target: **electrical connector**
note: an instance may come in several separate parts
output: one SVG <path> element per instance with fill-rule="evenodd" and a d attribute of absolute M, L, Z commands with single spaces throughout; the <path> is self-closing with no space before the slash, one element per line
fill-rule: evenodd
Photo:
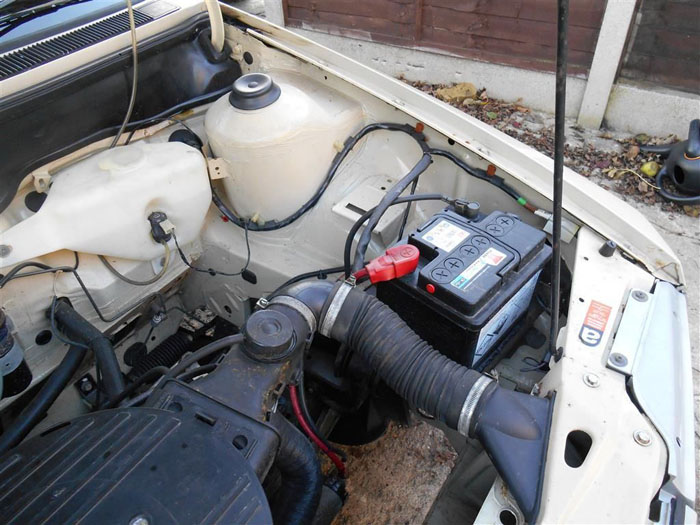
<path fill-rule="evenodd" d="M 159 243 L 168 242 L 172 237 L 172 233 L 174 229 L 174 225 L 169 220 L 167 216 L 164 212 L 153 212 L 148 216 L 148 220 L 151 225 L 151 234 L 154 240 Z"/>
<path fill-rule="evenodd" d="M 385 254 L 370 261 L 363 269 L 359 270 L 352 275 L 357 279 L 368 277 L 373 284 L 374 283 L 396 279 L 413 272 L 417 267 L 419 259 L 419 251 L 417 247 L 407 244 L 395 246 L 387 250 Z"/>

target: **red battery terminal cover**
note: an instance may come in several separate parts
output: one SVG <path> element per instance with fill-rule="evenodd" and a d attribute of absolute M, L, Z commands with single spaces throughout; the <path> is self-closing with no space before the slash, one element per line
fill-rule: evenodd
<path fill-rule="evenodd" d="M 385 254 L 372 260 L 362 269 L 355 272 L 354 277 L 358 279 L 368 276 L 372 284 L 379 282 L 387 281 L 398 278 L 413 272 L 417 267 L 419 259 L 419 251 L 417 247 L 407 244 L 393 246 L 387 250 Z"/>

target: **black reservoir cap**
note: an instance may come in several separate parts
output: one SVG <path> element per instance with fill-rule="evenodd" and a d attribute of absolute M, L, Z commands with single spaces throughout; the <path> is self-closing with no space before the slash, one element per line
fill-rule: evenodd
<path fill-rule="evenodd" d="M 243 329 L 245 340 L 243 347 L 244 352 L 252 359 L 263 362 L 275 362 L 280 361 L 287 357 L 294 349 L 294 332 L 292 324 L 288 317 L 280 312 L 273 310 L 260 310 L 253 313 L 246 322 Z"/>
<path fill-rule="evenodd" d="M 281 89 L 272 79 L 269 75 L 261 73 L 249 73 L 238 78 L 233 84 L 232 90 L 229 96 L 229 102 L 234 107 L 245 110 L 254 110 L 266 107 L 278 100 L 281 94 Z"/>

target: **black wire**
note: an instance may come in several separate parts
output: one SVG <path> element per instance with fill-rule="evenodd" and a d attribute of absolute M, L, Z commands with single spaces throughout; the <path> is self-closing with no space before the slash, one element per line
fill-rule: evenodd
<path fill-rule="evenodd" d="M 541 370 L 548 365 L 548 361 L 542 360 L 544 361 L 538 361 L 534 358 L 530 356 L 526 356 L 521 360 L 526 364 L 535 362 L 535 364 L 528 367 L 522 368 L 521 367 L 520 372 L 530 372 L 534 371 Z"/>
<path fill-rule="evenodd" d="M 74 267 L 65 266 L 59 267 L 53 267 L 34 261 L 27 261 L 16 266 L 0 280 L 0 289 L 12 280 L 20 278 L 51 273 L 61 272 L 70 273 L 74 276 L 80 287 L 100 319 L 106 323 L 110 323 L 122 317 L 139 306 L 155 298 L 159 298 L 164 307 L 165 302 L 161 294 L 158 292 L 151 294 L 120 310 L 113 316 L 109 318 L 105 317 L 77 271 L 79 263 L 79 256 L 77 252 L 74 252 L 76 262 Z M 36 267 L 40 270 L 18 273 L 28 267 Z"/>
<path fill-rule="evenodd" d="M 170 370 L 164 377 L 165 381 L 169 378 L 175 377 L 186 370 L 191 365 L 200 360 L 226 348 L 243 342 L 244 338 L 243 334 L 234 334 L 219 339 L 208 344 L 189 355 L 186 359 L 184 359 L 177 365 L 170 369 Z"/>
<path fill-rule="evenodd" d="M 185 121 L 173 118 L 174 117 L 164 117 L 153 120 L 149 125 L 153 125 L 162 122 L 168 121 L 176 125 L 178 124 L 182 126 L 187 130 L 196 135 L 196 134 L 193 130 Z M 143 127 L 138 127 L 130 131 L 124 144 L 124 145 L 128 145 L 131 141 L 134 135 L 138 130 L 143 129 Z"/>
<path fill-rule="evenodd" d="M 334 267 L 316 270 L 300 274 L 289 279 L 279 286 L 272 292 L 269 295 L 270 298 L 276 295 L 281 291 L 291 285 L 301 281 L 315 277 L 319 279 L 326 279 L 331 274 L 340 273 L 344 271 L 344 266 Z"/>
<path fill-rule="evenodd" d="M 118 395 L 107 402 L 103 409 L 113 408 L 136 391 L 139 387 L 148 382 L 157 379 L 166 374 L 172 370 L 164 366 L 157 366 L 150 369 L 136 379 L 121 392 Z"/>
<path fill-rule="evenodd" d="M 304 388 L 304 376 L 303 371 L 299 374 L 298 382 L 299 402 L 302 414 L 304 418 L 311 428 L 314 433 L 326 447 L 341 457 L 345 462 L 347 459 L 345 452 L 336 447 L 331 444 L 319 430 L 309 412 L 305 397 Z"/>
<path fill-rule="evenodd" d="M 374 207 L 363 214 L 352 226 L 346 238 L 344 249 L 344 265 L 343 267 L 346 277 L 349 277 L 352 272 L 351 265 L 352 245 L 355 235 L 362 226 L 372 215 L 378 207 Z M 397 205 L 409 202 L 431 200 L 440 200 L 448 203 L 452 201 L 449 198 L 441 194 L 419 194 L 396 198 L 389 206 Z"/>
<path fill-rule="evenodd" d="M 495 186 L 503 191 L 514 199 L 518 201 L 521 197 L 516 191 L 507 184 L 505 182 L 503 178 L 496 176 L 490 176 L 483 170 L 471 167 L 458 157 L 449 151 L 438 149 L 431 149 L 430 154 L 442 157 L 448 159 L 468 174 Z"/>
<path fill-rule="evenodd" d="M 31 160 L 19 170 L 23 173 L 28 173 L 54 160 L 62 157 L 82 147 L 111 136 L 119 130 L 120 125 L 116 125 L 108 128 L 104 128 L 63 147 L 40 158 Z M 175 115 L 184 111 L 210 102 L 216 100 L 231 90 L 230 83 L 227 87 L 202 95 L 187 100 L 151 117 L 136 121 L 131 121 L 127 126 L 125 130 L 129 130 L 142 128 L 169 116 Z"/>
<path fill-rule="evenodd" d="M 230 273 L 212 269 L 211 268 L 207 269 L 200 268 L 193 265 L 188 261 L 178 242 L 175 231 L 172 231 L 172 235 L 175 242 L 176 248 L 184 264 L 196 272 L 206 273 L 212 276 L 220 275 L 224 276 L 233 277 L 242 275 L 247 269 L 249 265 L 251 257 L 251 252 L 249 240 L 249 230 L 247 226 L 248 222 L 247 220 L 245 223 L 245 237 L 247 252 L 246 262 L 242 269 L 238 272 Z"/>
<path fill-rule="evenodd" d="M 370 243 L 372 232 L 385 212 L 399 197 L 402 192 L 419 176 L 429 167 L 432 162 L 432 156 L 426 151 L 410 171 L 392 187 L 386 193 L 369 217 L 367 226 L 362 232 L 358 241 L 352 267 L 352 272 L 357 271 L 363 267 L 366 252 Z"/>
<path fill-rule="evenodd" d="M 213 372 L 219 365 L 215 363 L 211 363 L 209 364 L 203 365 L 187 371 L 176 377 L 182 381 L 189 381 L 200 375 L 207 374 Z"/>
<path fill-rule="evenodd" d="M 334 177 L 341 164 L 353 148 L 364 136 L 375 131 L 396 131 L 405 133 L 414 138 L 425 153 L 428 149 L 424 135 L 416 131 L 414 127 L 407 124 L 383 123 L 374 123 L 366 126 L 355 135 L 348 138 L 345 142 L 343 148 L 334 158 L 324 180 L 315 193 L 303 206 L 286 218 L 279 221 L 269 221 L 261 225 L 253 223 L 248 226 L 253 231 L 273 231 L 287 226 L 295 221 L 316 205 Z M 212 190 L 212 199 L 214 203 L 225 217 L 242 228 L 245 221 L 233 213 L 220 198 L 215 190 Z"/>
<path fill-rule="evenodd" d="M 405 228 L 407 224 L 408 219 L 412 205 L 412 202 L 409 202 L 406 206 L 403 216 L 401 224 L 398 235 L 398 240 L 403 238 Z M 418 185 L 419 177 L 417 177 L 412 184 L 409 195 L 414 195 Z"/>

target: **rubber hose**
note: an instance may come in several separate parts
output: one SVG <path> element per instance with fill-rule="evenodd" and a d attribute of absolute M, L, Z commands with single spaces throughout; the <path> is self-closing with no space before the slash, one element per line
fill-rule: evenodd
<path fill-rule="evenodd" d="M 376 298 L 355 288 L 346 289 L 347 283 L 301 283 L 286 290 L 287 294 L 302 302 L 315 317 L 321 333 L 352 348 L 394 391 L 408 401 L 413 407 L 429 414 L 466 437 L 476 437 L 481 443 L 509 488 L 528 522 L 534 522 L 539 510 L 543 484 L 545 463 L 553 406 L 552 400 L 507 390 L 482 374 L 456 363 L 435 350 L 418 336 L 396 313 Z M 326 301 L 319 307 L 323 296 Z"/>
<path fill-rule="evenodd" d="M 128 375 L 132 380 L 142 376 L 151 369 L 160 366 L 169 368 L 179 361 L 182 356 L 187 352 L 190 347 L 191 341 L 191 336 L 183 332 L 176 332 L 165 339 L 146 355 L 136 362 L 130 371 Z"/>
<path fill-rule="evenodd" d="M 102 385 L 108 400 L 115 397 L 125 389 L 124 379 L 116 356 L 109 339 L 71 307 L 66 301 L 58 301 L 55 308 L 55 318 L 62 326 L 63 330 L 67 332 L 68 336 L 80 342 L 87 344 L 93 352 L 97 366 L 102 377 Z"/>
<path fill-rule="evenodd" d="M 273 510 L 273 521 L 275 525 L 305 525 L 311 523 L 318 507 L 323 486 L 319 461 L 313 447 L 303 434 L 298 430 L 286 419 L 278 413 L 273 413 L 270 422 L 280 435 L 280 448 L 274 464 L 281 473 L 282 485 L 278 491 L 271 506 Z"/>
<path fill-rule="evenodd" d="M 663 179 L 667 177 L 670 178 L 665 167 L 663 167 L 657 175 L 655 180 L 658 191 L 665 199 L 683 205 L 695 205 L 700 204 L 700 195 L 692 196 L 685 196 L 671 193 L 663 188 Z"/>
<path fill-rule="evenodd" d="M 21 442 L 24 437 L 29 433 L 44 416 L 46 412 L 70 381 L 78 369 L 86 353 L 85 347 L 71 346 L 61 362 L 45 382 L 41 389 L 10 425 L 5 430 L 0 438 L 0 456 Z"/>
<path fill-rule="evenodd" d="M 458 428 L 460 413 L 470 390 L 482 374 L 459 364 L 440 353 L 422 339 L 390 308 L 375 297 L 358 290 L 352 290 L 346 299 L 333 326 L 332 334 L 334 339 L 346 344 L 365 360 L 391 388 L 413 406 L 431 415 L 454 429 Z"/>

